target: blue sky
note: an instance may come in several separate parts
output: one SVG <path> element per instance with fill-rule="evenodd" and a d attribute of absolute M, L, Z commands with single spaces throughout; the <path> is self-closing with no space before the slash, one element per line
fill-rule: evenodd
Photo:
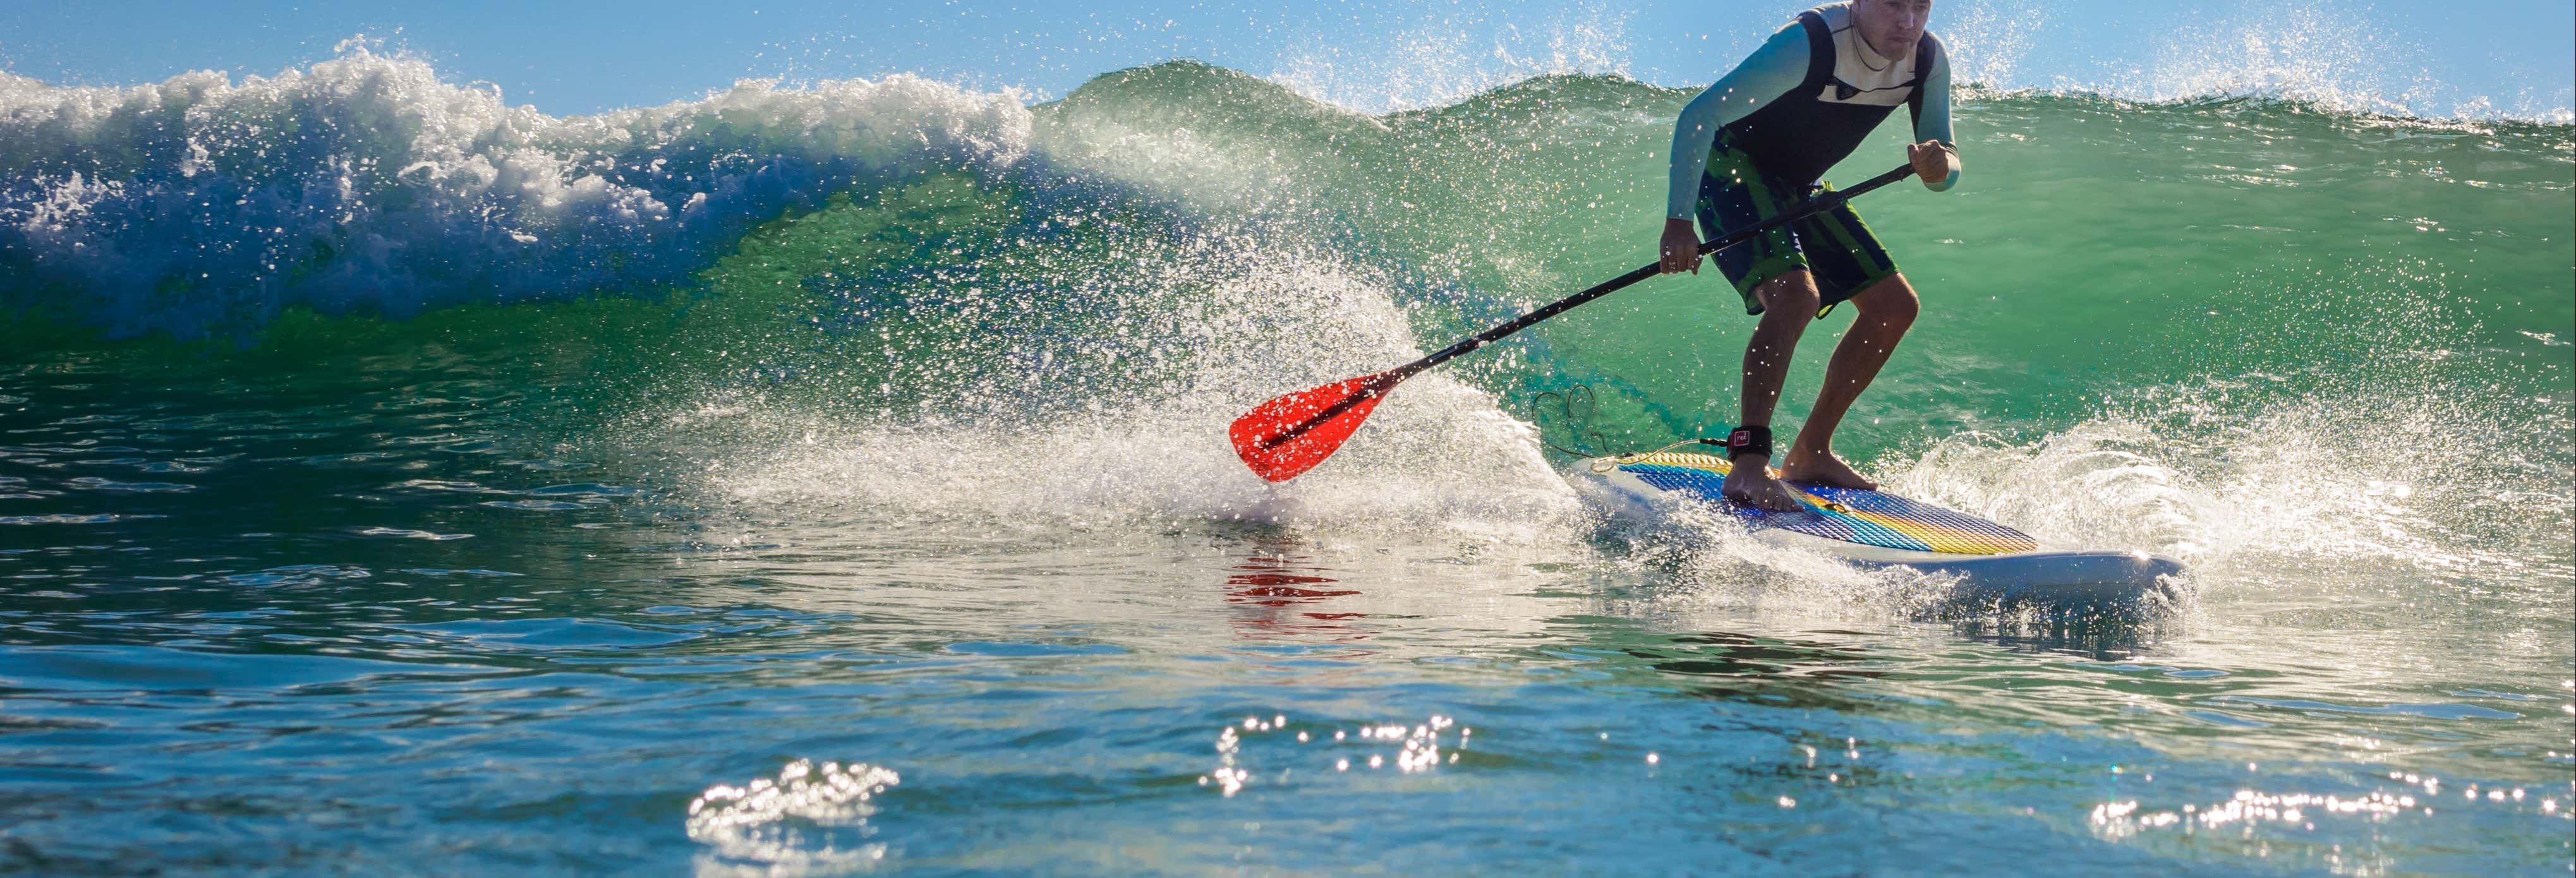
<path fill-rule="evenodd" d="M 985 0 L 759 1 L 727 6 L 654 0 L 583 2 L 320 3 L 243 0 L 220 4 L 21 0 L 0 9 L 0 69 L 56 84 L 132 85 L 199 68 L 260 75 L 326 58 L 353 34 L 431 60 L 449 79 L 497 83 L 510 100 L 560 115 L 693 98 L 742 78 L 822 79 L 910 72 L 983 88 L 1019 87 L 1037 98 L 1062 95 L 1097 73 L 1182 56 L 1281 80 L 1317 96 L 1371 111 L 1442 102 L 1514 77 L 1552 70 L 1617 71 L 1666 86 L 1706 83 L 1808 0 L 1725 0 L 1682 3 L 1270 0 L 1227 2 L 989 2 Z M 2078 87 L 2149 97 L 2262 86 L 2332 92 L 2438 116 L 2485 106 L 2516 116 L 2564 112 L 2576 91 L 2576 3 L 2560 0 L 2487 2 L 2282 0 L 1939 0 L 1934 23 L 1975 75 L 2005 86 Z"/>

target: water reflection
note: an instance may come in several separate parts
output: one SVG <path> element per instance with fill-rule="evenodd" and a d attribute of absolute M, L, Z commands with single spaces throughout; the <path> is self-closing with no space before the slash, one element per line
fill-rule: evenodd
<path fill-rule="evenodd" d="M 1228 604 L 1234 605 L 1231 620 L 1244 636 L 1266 639 L 1285 637 L 1329 641 L 1353 641 L 1367 638 L 1366 630 L 1350 623 L 1368 617 L 1368 613 L 1346 610 L 1339 612 L 1320 609 L 1339 598 L 1362 595 L 1359 590 L 1340 586 L 1340 579 L 1319 574 L 1336 572 L 1311 563 L 1312 556 L 1296 553 L 1294 541 L 1273 539 L 1255 541 L 1254 552 L 1241 558 L 1226 578 Z"/>
<path fill-rule="evenodd" d="M 1332 571 L 1327 568 L 1299 564 L 1307 559 L 1302 556 L 1273 557 L 1251 556 L 1232 569 L 1236 572 L 1228 576 L 1229 595 L 1238 603 L 1252 603 L 1274 607 L 1286 607 L 1336 597 L 1360 594 L 1357 590 L 1313 587 L 1339 583 L 1337 579 L 1309 574 Z"/>
<path fill-rule="evenodd" d="M 858 763 L 824 762 L 819 767 L 801 758 L 781 769 L 776 779 L 756 778 L 744 786 L 713 785 L 688 804 L 686 837 L 703 846 L 695 862 L 699 875 L 833 874 L 864 870 L 886 859 L 887 844 L 857 841 L 871 834 L 867 819 L 878 812 L 872 800 L 901 781 L 892 769 Z"/>
<path fill-rule="evenodd" d="M 1620 649 L 1624 654 L 1647 661 L 1654 671 L 1691 679 L 1688 691 L 1706 697 L 1759 700 L 1809 706 L 1844 706 L 1851 699 L 1836 696 L 1819 685 L 1870 680 L 1886 676 L 1886 672 L 1866 667 L 1879 659 L 1862 650 L 1830 643 L 1722 632 L 1676 635 L 1660 646 L 1629 645 Z"/>
<path fill-rule="evenodd" d="M 2017 653 L 2055 653 L 2079 656 L 2098 661 L 2124 660 L 2148 649 L 2161 638 L 2164 619 L 2134 612 L 2130 613 L 2078 615 L 2001 614 L 1949 619 L 1953 635 L 1963 639 L 1993 644 Z"/>

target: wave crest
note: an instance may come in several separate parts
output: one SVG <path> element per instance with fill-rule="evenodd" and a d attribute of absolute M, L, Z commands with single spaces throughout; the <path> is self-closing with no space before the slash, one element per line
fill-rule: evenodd
<path fill-rule="evenodd" d="M 133 88 L 56 88 L 18 77 L 0 81 L 0 271 L 0 302 L 91 322 L 122 338 L 160 331 L 183 337 L 254 327 L 289 306 L 400 317 L 459 301 L 514 301 L 680 280 L 752 225 L 852 189 L 942 170 L 996 171 L 1026 155 L 1030 118 L 1017 93 L 977 93 L 910 75 L 826 82 L 793 91 L 751 80 L 699 101 L 562 119 L 505 103 L 497 87 L 444 83 L 426 62 L 374 53 L 360 44 L 310 68 L 236 82 L 205 71 Z"/>

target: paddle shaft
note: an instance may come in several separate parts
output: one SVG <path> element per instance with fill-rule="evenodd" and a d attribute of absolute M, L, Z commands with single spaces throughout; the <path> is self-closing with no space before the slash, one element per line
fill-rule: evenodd
<path fill-rule="evenodd" d="M 1661 273 L 1659 260 L 1547 305 L 1385 373 L 1365 393 L 1349 396 L 1276 436 L 1261 441 L 1261 447 L 1270 448 L 1288 442 L 1339 415 L 1366 398 L 1381 394 L 1409 377 L 1594 300 Z M 1705 256 L 1793 222 L 1836 209 L 1850 199 L 1912 175 L 1911 165 L 1898 167 L 1848 189 L 1825 193 L 1804 201 L 1782 213 L 1699 244 L 1697 255 Z"/>

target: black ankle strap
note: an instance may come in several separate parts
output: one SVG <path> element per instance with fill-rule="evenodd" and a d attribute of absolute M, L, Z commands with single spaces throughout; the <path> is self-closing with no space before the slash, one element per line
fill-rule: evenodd
<path fill-rule="evenodd" d="M 1748 455 L 1757 455 L 1767 458 L 1772 455 L 1772 435 L 1769 427 L 1748 425 L 1734 428 L 1723 441 L 1711 439 L 1701 439 L 1704 444 L 1723 444 L 1730 459 Z"/>

